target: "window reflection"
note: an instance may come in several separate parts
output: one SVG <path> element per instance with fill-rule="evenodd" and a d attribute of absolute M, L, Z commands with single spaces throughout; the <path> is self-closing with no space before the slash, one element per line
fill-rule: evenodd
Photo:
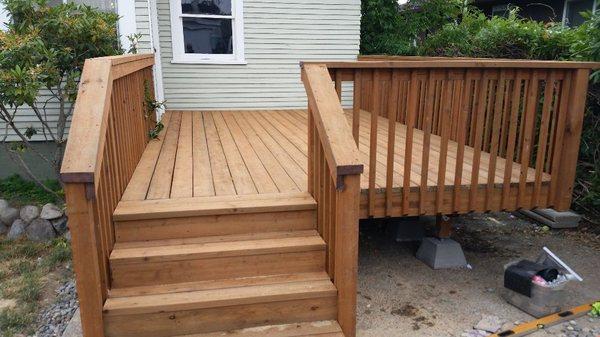
<path fill-rule="evenodd" d="M 232 27 L 232 21 L 229 19 L 193 18 L 183 17 L 183 26 L 185 53 L 216 54 L 233 54 Z"/>

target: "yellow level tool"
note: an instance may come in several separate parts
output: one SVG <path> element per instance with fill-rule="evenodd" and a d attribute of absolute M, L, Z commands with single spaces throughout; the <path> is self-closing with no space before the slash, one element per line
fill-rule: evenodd
<path fill-rule="evenodd" d="M 592 303 L 587 304 L 575 307 L 565 311 L 546 316 L 536 320 L 521 324 L 511 329 L 487 336 L 490 337 L 515 337 L 524 336 L 557 324 L 580 317 L 588 313 L 592 310 Z"/>

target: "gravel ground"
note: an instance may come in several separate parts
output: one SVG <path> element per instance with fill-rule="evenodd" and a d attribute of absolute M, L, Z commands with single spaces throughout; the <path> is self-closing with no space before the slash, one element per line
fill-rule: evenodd
<path fill-rule="evenodd" d="M 34 336 L 37 337 L 58 337 L 62 336 L 64 330 L 78 307 L 78 303 L 75 284 L 75 281 L 71 280 L 59 287 L 56 291 L 56 300 L 47 308 L 42 311 L 39 316 L 38 319 L 39 328 Z"/>
<path fill-rule="evenodd" d="M 547 246 L 566 262 L 585 279 L 583 283 L 569 284 L 566 308 L 600 299 L 600 238 L 599 234 L 583 230 L 548 230 L 507 213 L 500 213 L 491 215 L 470 215 L 456 218 L 453 238 L 461 243 L 472 269 L 442 270 L 434 271 L 413 257 L 418 245 L 411 243 L 398 243 L 394 241 L 393 227 L 380 224 L 361 224 L 359 268 L 358 337 L 408 336 L 415 337 L 480 336 L 472 333 L 475 325 L 484 317 L 496 316 L 504 323 L 503 328 L 510 328 L 516 323 L 530 321 L 534 318 L 505 302 L 501 297 L 503 268 L 506 263 L 521 258 L 535 259 L 543 246 Z M 600 320 L 585 316 L 570 323 L 566 323 L 529 335 L 533 337 L 554 336 L 574 337 L 600 336 Z"/>

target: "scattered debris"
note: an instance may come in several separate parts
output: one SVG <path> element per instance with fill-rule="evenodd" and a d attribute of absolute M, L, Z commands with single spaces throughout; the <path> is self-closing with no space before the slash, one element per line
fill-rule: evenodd
<path fill-rule="evenodd" d="M 499 331 L 506 322 L 506 320 L 503 320 L 496 316 L 490 315 L 483 315 L 482 318 L 474 327 L 475 330 L 485 331 L 489 333 L 495 333 Z"/>

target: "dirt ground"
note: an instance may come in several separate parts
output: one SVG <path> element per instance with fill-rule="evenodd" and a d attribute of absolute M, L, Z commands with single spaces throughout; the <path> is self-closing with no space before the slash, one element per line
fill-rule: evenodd
<path fill-rule="evenodd" d="M 395 336 L 430 337 L 460 336 L 471 329 L 485 315 L 495 315 L 506 322 L 504 328 L 509 328 L 517 322 L 531 321 L 532 317 L 507 303 L 501 298 L 503 267 L 507 262 L 522 258 L 535 259 L 543 246 L 547 246 L 584 278 L 584 282 L 569 285 L 567 308 L 600 299 L 600 231 L 597 226 L 586 226 L 577 230 L 550 230 L 507 213 L 499 213 L 491 215 L 477 214 L 455 218 L 453 238 L 462 244 L 468 262 L 473 269 L 433 270 L 414 257 L 418 245 L 414 243 L 396 242 L 393 226 L 383 224 L 361 223 L 359 268 L 358 321 L 358 337 L 391 337 Z M 529 335 L 533 337 L 574 335 L 566 330 L 567 324 Z M 600 320 L 585 316 L 576 321 L 578 327 L 589 329 L 600 329 Z"/>

